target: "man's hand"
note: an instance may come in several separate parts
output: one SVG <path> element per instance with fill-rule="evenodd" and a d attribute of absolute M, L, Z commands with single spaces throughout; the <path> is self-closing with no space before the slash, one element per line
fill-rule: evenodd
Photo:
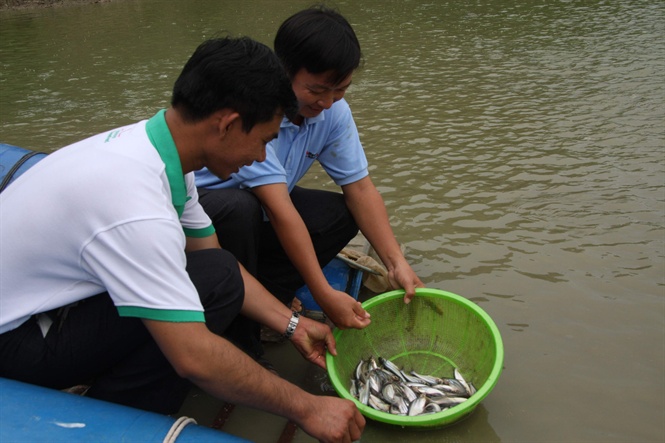
<path fill-rule="evenodd" d="M 320 297 L 316 300 L 319 305 L 328 318 L 333 322 L 335 326 L 341 329 L 346 329 L 350 328 L 361 329 L 369 325 L 371 321 L 369 313 L 362 307 L 361 303 L 356 300 L 345 292 L 333 290 L 331 294 L 324 297 Z"/>
<path fill-rule="evenodd" d="M 326 368 L 325 355 L 327 349 L 331 354 L 336 355 L 336 344 L 330 328 L 326 324 L 301 316 L 297 327 L 291 339 L 292 343 L 305 359 L 324 369 Z"/>
<path fill-rule="evenodd" d="M 404 289 L 405 291 L 404 302 L 408 305 L 415 295 L 415 288 L 418 287 L 426 287 L 425 286 L 410 266 L 405 260 L 398 261 L 397 265 L 388 269 L 388 273 L 387 277 L 392 289 Z"/>
<path fill-rule="evenodd" d="M 328 396 L 316 396 L 314 404 L 307 408 L 308 413 L 301 419 L 296 422 L 305 432 L 323 442 L 339 442 L 350 443 L 359 440 L 365 426 L 365 420 L 352 401 Z"/>

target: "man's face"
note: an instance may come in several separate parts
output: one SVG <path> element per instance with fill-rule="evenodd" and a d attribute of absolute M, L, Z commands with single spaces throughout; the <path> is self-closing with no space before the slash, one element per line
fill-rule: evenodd
<path fill-rule="evenodd" d="M 250 165 L 255 161 L 263 162 L 266 158 L 266 144 L 277 137 L 283 114 L 276 114 L 271 121 L 257 124 L 247 133 L 242 128 L 242 122 L 240 117 L 230 125 L 220 147 L 210 154 L 206 165 L 211 172 L 222 179 L 228 178 L 232 173 L 236 173 L 242 166 Z"/>
<path fill-rule="evenodd" d="M 333 103 L 343 98 L 346 91 L 351 84 L 352 78 L 352 73 L 340 82 L 336 84 L 330 84 L 331 71 L 318 74 L 313 74 L 303 68 L 292 78 L 292 87 L 298 101 L 299 111 L 299 115 L 306 118 L 310 118 L 318 116 L 322 111 L 331 107 Z"/>

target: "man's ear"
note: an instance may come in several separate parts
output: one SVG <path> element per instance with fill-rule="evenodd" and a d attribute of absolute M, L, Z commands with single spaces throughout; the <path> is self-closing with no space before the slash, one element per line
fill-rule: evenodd
<path fill-rule="evenodd" d="M 219 111 L 218 115 L 217 124 L 218 131 L 221 137 L 224 137 L 230 131 L 233 124 L 241 124 L 240 114 L 236 112 L 228 109 L 223 110 Z"/>

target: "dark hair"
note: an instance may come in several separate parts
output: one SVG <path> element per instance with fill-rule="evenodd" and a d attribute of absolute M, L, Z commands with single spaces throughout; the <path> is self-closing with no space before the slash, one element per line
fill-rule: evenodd
<path fill-rule="evenodd" d="M 255 124 L 269 121 L 280 111 L 289 116 L 297 112 L 297 102 L 288 77 L 276 55 L 266 46 L 247 37 L 234 38 L 226 37 L 210 39 L 200 44 L 185 65 L 174 86 L 171 105 L 178 110 L 186 121 L 195 122 L 203 120 L 219 110 L 229 108 L 239 113 L 242 120 L 244 132 L 249 132 Z"/>
<path fill-rule="evenodd" d="M 323 5 L 316 5 L 295 14 L 284 21 L 278 30 L 274 42 L 274 50 L 284 65 L 290 77 L 294 77 L 300 69 L 304 68 L 311 73 L 318 74 L 330 71 L 333 73 L 330 80 L 333 84 L 337 84 L 350 75 L 359 67 L 362 58 L 359 42 L 353 29 L 347 20 L 337 11 Z"/>

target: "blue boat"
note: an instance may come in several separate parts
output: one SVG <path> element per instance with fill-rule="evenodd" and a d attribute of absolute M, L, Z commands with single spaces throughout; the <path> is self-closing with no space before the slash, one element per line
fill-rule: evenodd
<path fill-rule="evenodd" d="M 171 417 L 64 392 L 6 379 L 0 377 L 0 441 L 4 443 L 21 442 L 119 442 L 169 442 L 241 443 L 249 441 L 209 427 L 201 426 L 186 418 L 175 419 Z"/>
<path fill-rule="evenodd" d="M 0 193 L 12 182 L 40 160 L 44 158 L 47 154 L 42 152 L 33 151 L 6 144 L 0 143 Z"/>
<path fill-rule="evenodd" d="M 358 269 L 350 267 L 348 264 L 338 257 L 336 257 L 322 269 L 328 281 L 334 289 L 345 292 L 353 297 L 357 300 L 362 284 L 362 278 L 363 272 Z M 317 314 L 322 315 L 322 311 L 318 304 L 314 301 L 313 297 L 306 285 L 296 291 L 296 296 L 301 302 L 306 313 L 310 314 L 315 318 Z"/>

